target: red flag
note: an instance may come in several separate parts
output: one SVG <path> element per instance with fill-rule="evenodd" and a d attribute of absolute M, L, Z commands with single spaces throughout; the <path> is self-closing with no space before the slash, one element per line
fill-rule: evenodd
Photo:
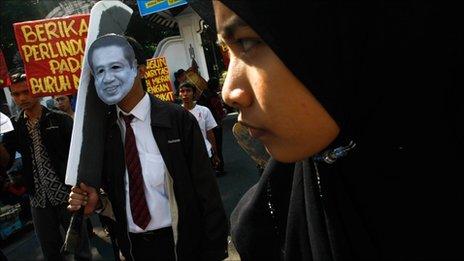
<path fill-rule="evenodd" d="M 0 88 L 10 86 L 11 84 L 11 82 L 8 74 L 8 70 L 4 57 L 3 53 L 0 49 Z"/>

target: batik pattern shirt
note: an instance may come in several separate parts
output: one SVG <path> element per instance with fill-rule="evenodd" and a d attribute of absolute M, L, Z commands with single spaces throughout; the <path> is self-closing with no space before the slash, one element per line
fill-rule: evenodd
<path fill-rule="evenodd" d="M 60 181 L 53 168 L 51 162 L 41 138 L 38 120 L 34 120 L 28 119 L 26 125 L 32 142 L 30 147 L 31 151 L 33 169 L 34 181 L 35 195 L 30 197 L 32 207 L 43 208 L 49 205 L 55 206 L 67 202 L 69 193 L 69 188 L 64 183 Z"/>

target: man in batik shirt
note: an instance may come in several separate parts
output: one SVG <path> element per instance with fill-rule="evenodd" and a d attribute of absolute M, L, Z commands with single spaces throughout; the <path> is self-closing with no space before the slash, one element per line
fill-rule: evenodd
<path fill-rule="evenodd" d="M 32 96 L 26 82 L 26 76 L 20 68 L 11 77 L 13 83 L 10 87 L 11 95 L 14 101 L 19 107 L 21 111 L 14 121 L 14 131 L 5 134 L 4 143 L 10 157 L 11 162 L 14 158 L 17 151 L 22 155 L 23 173 L 31 202 L 31 209 L 35 230 L 41 246 L 45 260 L 62 260 L 60 249 L 63 243 L 63 236 L 60 232 L 60 225 L 65 231 L 68 227 L 71 215 L 66 209 L 70 187 L 64 184 L 64 180 L 69 149 L 72 127 L 72 118 L 63 113 L 51 111 L 40 104 L 40 99 Z M 90 255 L 88 237 L 84 229 L 84 234 L 80 251 L 75 257 L 79 260 L 90 260 Z"/>

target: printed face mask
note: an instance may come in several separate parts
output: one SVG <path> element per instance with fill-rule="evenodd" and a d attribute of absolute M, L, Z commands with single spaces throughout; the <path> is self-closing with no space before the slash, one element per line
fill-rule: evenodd
<path fill-rule="evenodd" d="M 92 71 L 93 70 L 95 81 L 94 81 L 97 93 L 100 99 L 106 104 L 111 105 L 119 103 L 131 90 L 135 79 L 137 75 L 137 66 L 135 65 L 135 61 L 128 61 L 124 55 L 122 47 L 116 46 L 108 46 L 106 47 L 101 47 L 95 50 L 92 57 L 93 65 Z"/>

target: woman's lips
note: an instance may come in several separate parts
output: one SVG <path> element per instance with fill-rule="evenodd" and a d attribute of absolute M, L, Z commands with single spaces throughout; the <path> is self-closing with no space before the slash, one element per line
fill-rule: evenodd
<path fill-rule="evenodd" d="M 258 139 L 259 138 L 263 136 L 266 132 L 264 130 L 260 129 L 252 128 L 253 127 L 248 127 L 249 134 L 254 138 Z"/>
<path fill-rule="evenodd" d="M 251 126 L 251 125 L 244 122 L 241 122 L 239 123 L 246 127 L 247 127 L 248 130 L 251 137 L 258 139 L 259 138 L 266 134 L 266 131 L 262 129 L 255 127 Z"/>

